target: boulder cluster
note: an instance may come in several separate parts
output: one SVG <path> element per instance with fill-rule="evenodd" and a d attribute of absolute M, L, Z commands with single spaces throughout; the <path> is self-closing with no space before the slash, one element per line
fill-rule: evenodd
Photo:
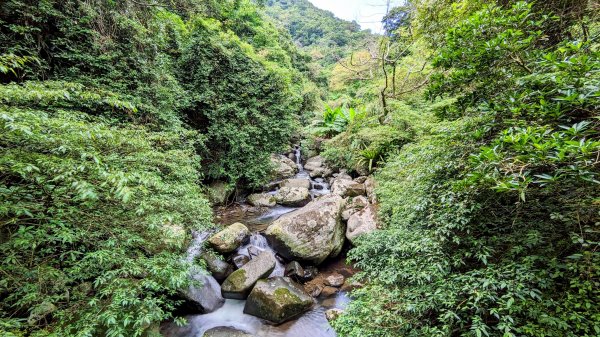
<path fill-rule="evenodd" d="M 252 232 L 243 224 L 238 222 L 227 226 L 206 240 L 212 250 L 206 250 L 200 255 L 210 273 L 220 284 L 220 296 L 231 299 L 246 300 L 244 312 L 277 324 L 287 321 L 311 309 L 317 297 L 328 298 L 342 290 L 346 291 L 361 285 L 348 281 L 349 274 L 344 275 L 336 272 L 319 275 L 318 265 L 340 254 L 347 240 L 353 245 L 359 236 L 377 230 L 377 199 L 374 192 L 375 182 L 372 177 L 362 176 L 354 178 L 344 171 L 336 171 L 328 166 L 321 156 L 309 158 L 303 166 L 283 155 L 275 155 L 270 158 L 274 167 L 273 176 L 274 182 L 267 188 L 276 190 L 251 194 L 246 197 L 247 203 L 257 208 L 269 208 L 278 205 L 298 208 L 273 220 L 263 233 L 268 241 L 268 249 L 247 245 Z M 339 309 L 332 309 L 325 314 L 329 320 L 340 314 Z M 214 310 L 215 303 L 210 303 L 210 308 L 204 308 L 204 312 Z"/>

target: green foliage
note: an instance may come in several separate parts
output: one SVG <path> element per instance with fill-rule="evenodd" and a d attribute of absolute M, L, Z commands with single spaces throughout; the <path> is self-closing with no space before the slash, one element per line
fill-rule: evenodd
<path fill-rule="evenodd" d="M 301 106 L 311 108 L 303 58 L 287 34 L 282 33 L 248 1 L 229 0 L 225 1 L 38 1 L 6 0 L 0 8 L 0 188 L 0 334 L 22 336 L 136 336 L 152 334 L 159 322 L 172 318 L 177 291 L 188 284 L 188 267 L 181 258 L 190 230 L 210 227 L 212 215 L 202 189 L 202 180 L 225 179 L 230 187 L 239 182 L 257 184 L 268 174 L 268 155 L 286 144 Z"/>
<path fill-rule="evenodd" d="M 179 262 L 189 229 L 201 229 L 210 225 L 210 209 L 198 186 L 199 158 L 193 153 L 199 135 L 191 131 L 154 132 L 143 127 L 116 125 L 105 117 L 81 112 L 93 109 L 97 114 L 136 111 L 131 103 L 117 100 L 111 95 L 87 91 L 82 85 L 62 82 L 28 82 L 23 85 L 1 85 L 0 120 L 0 157 L 1 241 L 0 248 L 2 279 L 0 283 L 2 328 L 17 335 L 39 329 L 34 335 L 69 336 L 122 335 L 139 336 L 152 324 L 170 317 L 175 304 L 170 296 L 187 283 L 187 268 Z"/>
<path fill-rule="evenodd" d="M 345 131 L 348 125 L 366 118 L 367 114 L 364 108 L 357 109 L 340 106 L 333 108 L 327 105 L 321 119 L 315 120 L 310 128 L 310 132 L 316 135 L 330 137 Z"/>
<path fill-rule="evenodd" d="M 600 332 L 600 253 L 600 197 L 597 178 L 599 145 L 598 122 L 599 95 L 598 42 L 571 20 L 575 14 L 559 11 L 548 13 L 541 9 L 559 8 L 558 1 L 536 6 L 520 2 L 506 7 L 489 6 L 449 28 L 445 42 L 440 41 L 434 65 L 436 71 L 427 90 L 430 98 L 448 98 L 433 103 L 418 116 L 409 120 L 408 127 L 415 128 L 416 139 L 388 158 L 376 175 L 383 230 L 361 237 L 349 256 L 363 272 L 359 275 L 367 286 L 353 293 L 355 297 L 346 312 L 333 323 L 337 331 L 348 336 L 597 336 Z M 431 6 L 417 2 L 415 11 L 421 14 Z M 480 6 L 475 0 L 463 6 Z M 341 146 L 336 151 L 341 152 L 350 148 Z M 428 26 L 448 23 L 428 22 Z"/>
<path fill-rule="evenodd" d="M 299 99 L 294 97 L 289 85 L 279 73 L 264 66 L 260 57 L 255 54 L 252 47 L 244 43 L 232 33 L 220 30 L 218 24 L 210 21 L 198 20 L 188 43 L 183 51 L 179 66 L 180 72 L 179 78 L 184 82 L 188 93 L 186 112 L 191 124 L 206 135 L 206 151 L 203 156 L 207 177 L 211 179 L 223 179 L 235 182 L 239 180 L 252 185 L 259 185 L 267 179 L 270 168 L 268 157 L 287 143 L 292 130 L 293 114 L 299 107 Z"/>

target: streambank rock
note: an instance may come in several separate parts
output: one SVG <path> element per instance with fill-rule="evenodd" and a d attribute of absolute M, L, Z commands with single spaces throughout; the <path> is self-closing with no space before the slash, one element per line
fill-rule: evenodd
<path fill-rule="evenodd" d="M 274 255 L 269 251 L 264 251 L 234 272 L 222 283 L 221 288 L 223 297 L 233 299 L 245 299 L 256 282 L 260 279 L 268 276 L 274 269 L 276 265 L 276 260 Z"/>
<path fill-rule="evenodd" d="M 295 178 L 293 179 L 286 179 L 280 182 L 279 184 L 280 188 L 288 187 L 295 188 L 304 188 L 309 189 L 311 188 L 311 184 L 309 179 L 301 179 Z"/>
<path fill-rule="evenodd" d="M 221 253 L 228 253 L 233 251 L 238 248 L 246 237 L 250 235 L 250 232 L 246 226 L 241 223 L 235 223 L 230 225 L 216 234 L 209 238 L 209 242 L 213 247 L 216 250 Z"/>
<path fill-rule="evenodd" d="M 346 233 L 346 237 L 350 242 L 354 243 L 355 239 L 359 236 L 364 234 L 369 233 L 377 229 L 378 224 L 377 213 L 377 209 L 375 205 L 369 205 L 362 210 L 354 214 L 348 219 Z"/>
<path fill-rule="evenodd" d="M 287 206 L 303 206 L 307 204 L 310 200 L 310 194 L 308 189 L 303 187 L 282 187 L 276 192 L 275 197 L 277 203 Z"/>
<path fill-rule="evenodd" d="M 324 284 L 328 286 L 337 287 L 341 287 L 344 283 L 345 279 L 343 275 L 336 273 L 335 273 L 325 278 Z"/>
<path fill-rule="evenodd" d="M 218 281 L 222 281 L 228 277 L 233 271 L 233 266 L 224 261 L 217 256 L 211 252 L 205 251 L 201 253 L 201 258 L 205 261 L 207 268 L 212 274 L 214 278 Z"/>
<path fill-rule="evenodd" d="M 346 178 L 345 176 L 343 177 L 338 176 L 334 180 L 332 184 L 332 188 L 331 189 L 333 194 L 339 195 L 343 197 L 353 197 L 363 195 L 365 194 L 365 188 L 364 184 Z"/>
<path fill-rule="evenodd" d="M 207 195 L 210 202 L 214 205 L 220 205 L 225 203 L 234 190 L 233 186 L 221 181 L 215 181 L 207 186 Z"/>
<path fill-rule="evenodd" d="M 296 173 L 298 169 L 296 165 L 293 161 L 286 157 L 282 155 L 272 155 L 270 159 L 273 167 L 272 175 L 274 179 L 281 179 L 286 178 L 292 176 Z"/>
<path fill-rule="evenodd" d="M 272 207 L 276 205 L 276 200 L 274 196 L 270 194 L 266 193 L 259 193 L 255 194 L 252 194 L 247 197 L 247 202 L 253 206 L 260 207 Z"/>
<path fill-rule="evenodd" d="M 216 327 L 208 330 L 204 333 L 202 337 L 256 337 L 253 335 L 245 332 L 234 328 L 228 327 Z"/>
<path fill-rule="evenodd" d="M 320 156 L 316 156 L 308 159 L 305 165 L 304 164 L 304 169 L 309 172 L 310 177 L 314 178 L 317 177 L 321 177 L 325 178 L 333 174 L 333 170 L 326 165 L 324 159 Z"/>
<path fill-rule="evenodd" d="M 366 197 L 364 196 L 358 196 L 353 198 L 352 199 L 352 200 L 346 204 L 346 205 L 342 213 L 342 218 L 345 222 L 346 221 L 354 214 L 365 208 L 369 203 Z"/>
<path fill-rule="evenodd" d="M 340 253 L 344 240 L 345 228 L 341 221 L 341 212 L 345 202 L 340 196 L 331 194 L 316 199 L 300 209 L 284 215 L 272 223 L 265 232 L 275 250 L 290 260 L 303 260 L 319 264 L 329 257 L 335 257 Z"/>
<path fill-rule="evenodd" d="M 333 308 L 331 309 L 329 309 L 325 312 L 325 316 L 328 321 L 330 321 L 334 320 L 338 317 L 343 313 L 343 309 Z"/>
<path fill-rule="evenodd" d="M 367 197 L 368 201 L 373 204 L 377 203 L 377 197 L 375 191 L 376 186 L 376 182 L 373 176 L 369 176 L 365 181 L 364 184 Z"/>
<path fill-rule="evenodd" d="M 287 277 L 277 277 L 264 280 L 259 280 L 254 288 L 249 295 L 244 308 L 244 313 L 251 315 L 279 324 L 291 319 L 309 310 L 313 306 L 314 301 L 302 288 Z"/>
<path fill-rule="evenodd" d="M 182 292 L 182 294 L 186 301 L 185 305 L 189 311 L 200 313 L 209 313 L 214 311 L 221 307 L 225 301 L 221 294 L 221 288 L 216 280 L 211 276 L 206 273 L 206 271 L 199 271 L 192 276 L 193 281 L 198 281 L 199 285 L 192 284 L 187 289 Z"/>

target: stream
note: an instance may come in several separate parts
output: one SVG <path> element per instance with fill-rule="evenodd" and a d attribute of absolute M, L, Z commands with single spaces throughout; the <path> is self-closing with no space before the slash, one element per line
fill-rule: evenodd
<path fill-rule="evenodd" d="M 179 327 L 173 322 L 164 323 L 161 328 L 161 333 L 168 337 L 202 337 L 207 330 L 218 327 L 231 328 L 259 337 L 334 337 L 336 334 L 325 317 L 325 311 L 332 308 L 343 309 L 350 299 L 345 292 L 341 291 L 328 298 L 316 297 L 316 303 L 312 309 L 299 317 L 279 325 L 275 325 L 254 316 L 243 314 L 245 300 L 226 299 L 224 305 L 211 313 L 185 316 L 187 322 L 186 326 Z M 250 256 L 257 253 L 255 251 L 273 250 L 269 245 L 267 240 L 261 233 L 274 221 L 283 215 L 300 208 L 277 205 L 260 214 L 250 214 L 246 213 L 233 221 L 228 218 L 228 222 L 240 222 L 246 225 L 252 233 L 249 241 L 237 249 L 236 254 Z M 312 199 L 330 192 L 329 186 L 322 178 L 311 179 L 308 172 L 304 171 L 300 159 L 300 152 L 298 148 L 295 153 L 299 171 L 294 178 L 310 179 L 311 187 L 310 192 Z M 192 259 L 200 253 L 202 246 L 208 235 L 201 233 L 195 235 L 195 239 L 188 251 L 188 259 Z M 320 273 L 328 269 L 334 269 L 340 265 L 345 265 L 341 256 L 332 261 L 328 261 L 318 268 Z M 285 264 L 279 260 L 270 277 L 284 275 Z M 209 288 L 214 288 L 216 281 L 211 275 L 203 275 L 203 284 L 209 284 Z"/>

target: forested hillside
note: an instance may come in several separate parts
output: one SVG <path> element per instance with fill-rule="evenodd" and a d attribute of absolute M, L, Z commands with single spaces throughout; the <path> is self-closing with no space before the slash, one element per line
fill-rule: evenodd
<path fill-rule="evenodd" d="M 384 16 L 385 33 L 377 36 L 314 6 L 305 0 L 65 0 L 4 0 L 0 12 L 0 336 L 219 336 L 205 333 L 208 328 L 235 328 L 248 337 L 272 330 L 286 336 L 470 336 L 600 337 L 600 5 L 594 0 L 507 1 L 477 0 L 409 0 Z M 269 281 L 271 287 L 287 284 L 284 292 L 274 292 L 274 301 L 303 300 L 283 317 L 265 312 L 286 306 L 268 305 L 246 310 Z M 188 289 L 199 289 L 195 299 L 202 308 L 190 313 Z M 245 283 L 243 289 L 231 290 L 235 281 Z M 216 296 L 212 309 L 201 303 Z M 344 307 L 326 307 L 341 298 Z"/>
<path fill-rule="evenodd" d="M 51 335 L 56 336 L 134 336 L 146 333 L 162 320 L 171 317 L 175 302 L 171 295 L 188 283 L 185 265 L 180 260 L 191 231 L 212 226 L 212 216 L 202 186 L 218 180 L 230 187 L 263 184 L 271 169 L 268 158 L 287 144 L 296 124 L 294 116 L 302 109 L 311 109 L 312 97 L 301 95 L 307 81 L 303 59 L 291 40 L 247 1 L 62 1 L 32 1 L 8 0 L 0 8 L 0 148 L 1 234 L 0 329 L 3 336 Z"/>
<path fill-rule="evenodd" d="M 326 110 L 318 127 L 312 129 L 316 143 L 324 144 L 323 155 L 337 165 L 362 174 L 375 171 L 381 229 L 361 237 L 349 257 L 362 271 L 359 277 L 366 285 L 353 293 L 353 300 L 343 315 L 333 323 L 342 336 L 598 336 L 600 332 L 600 235 L 599 134 L 600 78 L 598 3 L 583 1 L 548 1 L 533 3 L 507 1 L 410 1 L 406 6 L 393 9 L 385 19 L 387 31 L 375 48 L 359 50 L 332 74 L 332 89 L 355 95 L 336 111 Z M 349 108 L 365 112 L 361 114 L 349 114 Z"/>

